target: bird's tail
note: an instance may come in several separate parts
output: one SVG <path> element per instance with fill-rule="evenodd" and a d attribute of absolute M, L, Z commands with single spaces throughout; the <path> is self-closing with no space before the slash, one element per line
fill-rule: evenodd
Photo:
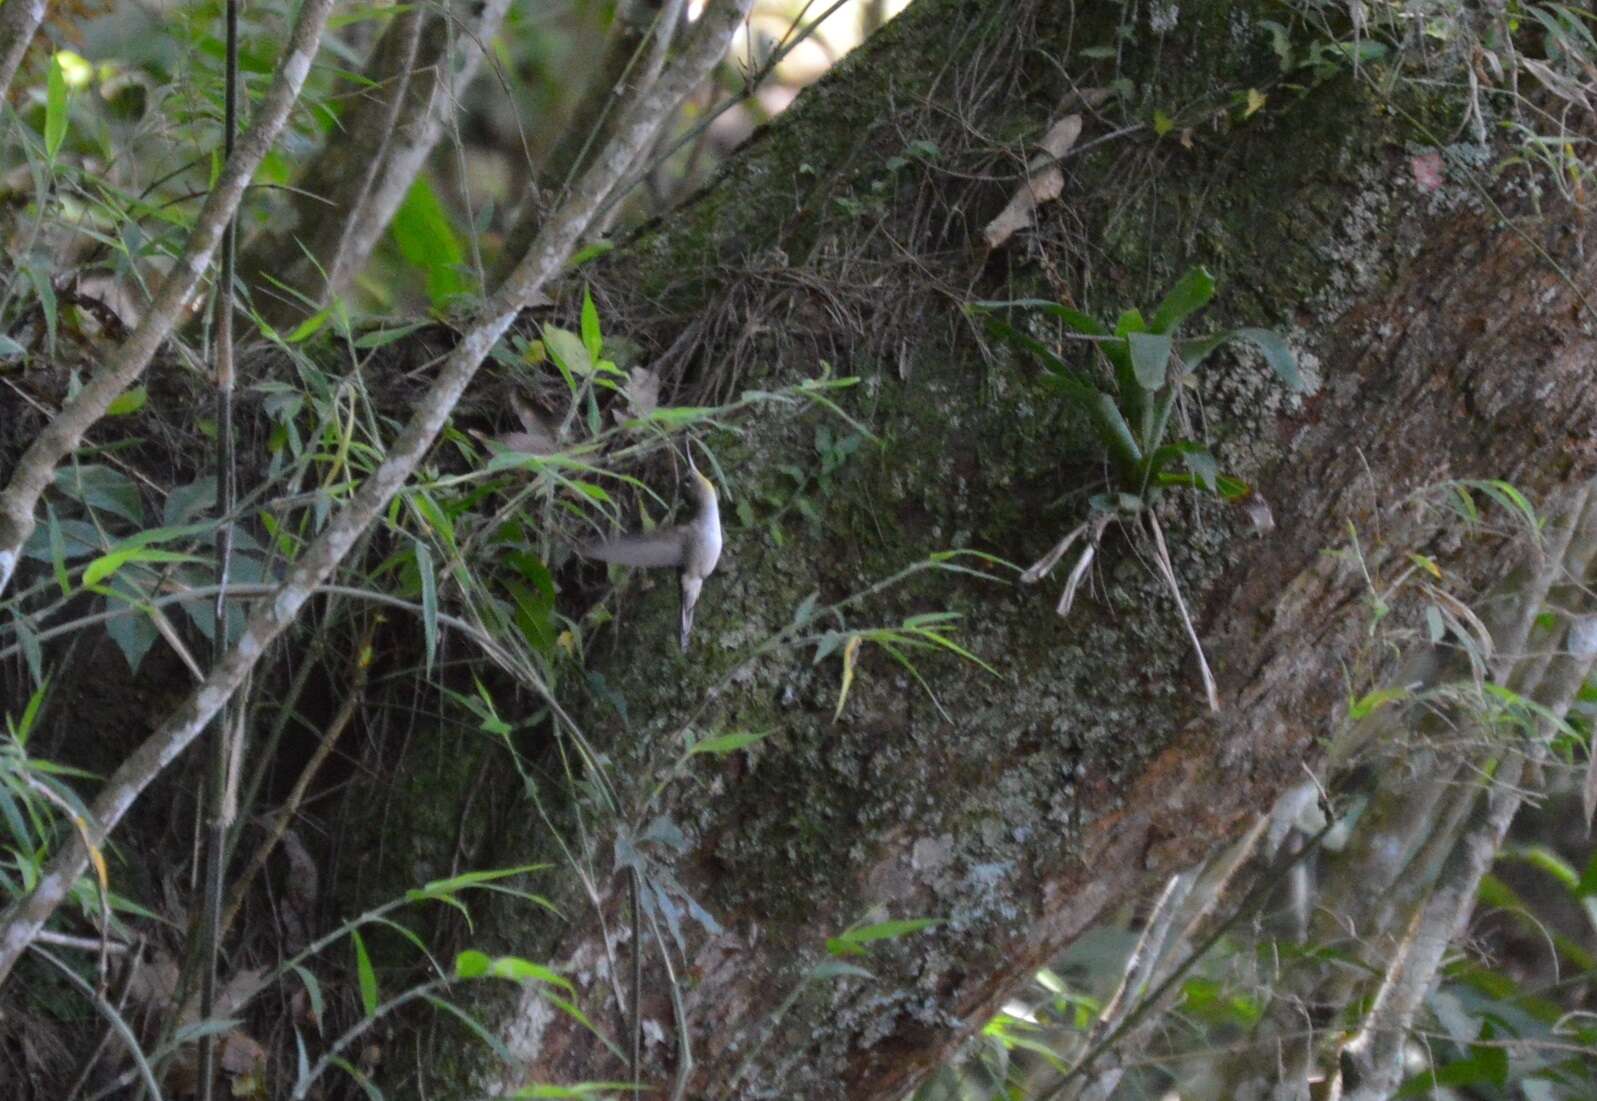
<path fill-rule="evenodd" d="M 702 579 L 690 577 L 684 573 L 681 584 L 680 645 L 684 654 L 688 650 L 695 608 L 702 584 Z"/>

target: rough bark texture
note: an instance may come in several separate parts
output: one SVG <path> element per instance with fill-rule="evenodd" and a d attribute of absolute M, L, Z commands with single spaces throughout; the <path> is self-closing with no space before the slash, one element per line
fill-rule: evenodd
<path fill-rule="evenodd" d="M 716 394 L 816 375 L 821 356 L 867 382 L 847 407 L 883 439 L 816 495 L 820 526 L 787 528 L 783 546 L 735 521 L 685 659 L 669 648 L 670 586 L 656 586 L 620 637 L 589 654 L 627 710 L 593 707 L 587 728 L 636 787 L 681 752 L 685 731 L 773 730 L 756 751 L 668 789 L 666 812 L 689 839 L 685 853 L 651 850 L 719 921 L 718 935 L 687 922 L 689 949 L 676 968 L 687 1019 L 676 1020 L 663 969 L 650 961 L 642 1010 L 662 1031 L 651 1075 L 668 1093 L 678 1028 L 690 1031 L 695 1064 L 687 1096 L 897 1098 L 997 1009 L 1006 992 L 1114 905 L 1189 862 L 1268 807 L 1338 721 L 1368 624 L 1359 567 L 1324 555 L 1357 527 L 1372 575 L 1412 552 L 1432 555 L 1477 595 L 1513 561 L 1509 539 L 1465 539 L 1422 491 L 1450 478 L 1503 477 L 1550 505 L 1591 468 L 1592 342 L 1578 288 L 1592 284 L 1577 225 L 1514 205 L 1505 221 L 1462 172 L 1422 193 L 1408 153 L 1450 121 L 1410 98 L 1395 113 L 1345 75 L 1245 121 L 1223 108 L 1202 115 L 1190 150 L 1144 131 L 1069 162 L 1070 183 L 1029 240 L 987 259 L 970 243 L 1016 181 L 1026 139 L 1043 133 L 1068 88 L 1036 55 L 1104 41 L 1100 13 L 925 0 L 756 141 L 711 190 L 627 251 L 618 302 L 698 317 L 707 335 L 693 378 Z M 910 614 L 951 608 L 966 616 L 960 642 L 1000 668 L 999 678 L 943 655 L 917 658 L 925 687 L 867 644 L 842 721 L 832 722 L 841 669 L 803 646 L 746 662 L 751 646 L 782 628 L 812 591 L 827 605 L 933 550 L 967 545 L 1027 563 L 1079 518 L 1100 471 L 1078 428 L 1028 382 L 1028 366 L 984 357 L 958 303 L 1048 289 L 1103 314 L 1150 302 L 1192 262 L 1215 268 L 1222 292 L 1206 323 L 1272 324 L 1289 331 L 1318 389 L 1305 400 L 1287 398 L 1252 364 L 1219 365 L 1205 377 L 1206 424 L 1226 464 L 1261 485 L 1278 527 L 1254 540 L 1231 515 L 1171 506 L 1164 522 L 1220 682 L 1224 713 L 1208 717 L 1173 606 L 1122 536 L 1106 541 L 1097 595 L 1062 623 L 1047 593 L 929 572 L 850 613 L 847 628 L 891 624 Z M 1167 38 L 1142 29 L 1127 69 L 1156 83 L 1155 103 L 1216 102 L 1267 77 L 1264 43 L 1228 5 L 1187 5 Z M 622 1072 L 591 1036 L 529 994 L 508 1027 L 528 1081 L 568 1081 Z M 782 485 L 781 463 L 816 464 L 814 425 L 771 415 L 716 445 L 734 508 Z M 802 983 L 828 935 L 880 918 L 941 917 L 936 931 L 882 946 L 865 962 L 877 977 Z M 553 934 L 519 928 L 510 940 L 572 966 L 601 1005 L 608 989 L 599 923 L 585 919 Z M 605 929 L 626 928 L 620 878 L 607 896 Z M 970 131 L 1016 139 L 1015 146 L 973 155 Z M 918 140 L 935 142 L 942 156 L 890 168 Z M 591 862 L 608 870 L 608 838 L 598 839 Z M 1086 86 L 1107 76 L 1067 64 Z M 1082 144 L 1113 128 L 1096 120 Z"/>
<path fill-rule="evenodd" d="M 1275 87 L 1265 108 L 1245 119 L 1231 98 L 1277 77 L 1275 58 L 1244 4 L 1188 3 L 1164 35 L 1137 24 L 1120 63 L 1078 60 L 1080 47 L 1114 45 L 1121 5 L 1002 0 L 921 0 L 741 152 L 714 187 L 591 270 L 608 331 L 656 348 L 684 403 L 836 373 L 864 380 L 838 400 L 880 440 L 824 474 L 818 427 L 846 437 L 841 420 L 768 407 L 727 433 L 709 433 L 729 529 L 721 566 L 705 587 L 689 654 L 676 652 L 674 585 L 642 583 L 620 603 L 624 629 L 588 638 L 587 661 L 604 683 L 579 720 L 609 761 L 635 833 L 661 813 L 681 830 L 687 847 L 642 846 L 714 919 L 719 932 L 683 917 L 679 1016 L 652 938 L 645 976 L 646 1076 L 668 1097 L 684 1030 L 695 1058 L 686 1097 L 898 1098 L 952 1053 L 1022 979 L 1112 908 L 1235 833 L 1312 763 L 1352 689 L 1343 673 L 1368 666 L 1364 572 L 1325 553 L 1356 527 L 1371 575 L 1423 552 L 1478 595 L 1513 564 L 1511 540 L 1465 536 L 1421 491 L 1449 478 L 1506 478 L 1548 507 L 1593 470 L 1593 340 L 1585 302 L 1597 251 L 1582 248 L 1582 225 L 1500 187 L 1491 203 L 1457 164 L 1437 191 L 1421 191 L 1410 155 L 1457 129 L 1456 107 L 1399 90 L 1396 112 L 1346 72 L 1302 93 Z M 1253 361 L 1219 360 L 1205 368 L 1197 423 L 1230 469 L 1258 485 L 1275 509 L 1276 530 L 1256 539 L 1233 512 L 1170 497 L 1160 518 L 1219 682 L 1223 713 L 1206 715 L 1194 662 L 1168 594 L 1124 533 L 1111 528 L 1088 592 L 1067 622 L 1052 613 L 1059 581 L 1034 588 L 929 570 L 805 632 L 869 628 L 933 610 L 963 613 L 959 642 L 998 670 L 915 651 L 918 678 L 867 643 L 839 722 L 840 652 L 816 663 L 814 642 L 750 656 L 814 594 L 823 608 L 938 550 L 969 546 L 1025 565 L 1081 520 L 1104 471 L 1090 434 L 1035 382 L 1035 367 L 985 345 L 960 308 L 969 300 L 1060 295 L 1100 316 L 1151 303 L 1192 263 L 1214 269 L 1221 295 L 1192 331 L 1249 323 L 1288 331 L 1316 390 L 1290 398 Z M 441 741 L 403 761 L 392 800 L 367 819 L 351 799 L 345 845 L 406 885 L 452 872 L 462 831 L 498 768 Z M 585 807 L 584 830 L 565 839 L 598 880 L 603 921 L 571 890 L 561 923 L 526 910 L 475 929 L 473 942 L 565 967 L 591 1020 L 624 1047 L 608 970 L 629 951 L 601 940 L 627 928 L 625 879 L 611 875 L 617 824 Z M 1120 76 L 1133 80 L 1137 106 L 1089 114 L 1060 199 L 995 256 L 977 243 L 1072 91 Z M 502 1020 L 519 1065 L 505 1084 L 622 1079 L 627 1069 L 588 1032 L 530 991 Z M 863 920 L 940 917 L 935 930 L 881 943 L 860 963 L 876 976 L 805 981 L 830 937 Z M 690 737 L 740 730 L 771 732 L 756 748 L 723 759 L 699 758 L 644 809 Z M 497 849 L 500 865 L 557 853 L 543 820 L 523 808 Z M 1174 133 L 1121 132 L 1157 107 L 1178 117 Z M 439 1051 L 432 1070 L 458 1088 L 473 1069 Z M 780 506 L 792 493 L 797 467 L 808 510 Z"/>

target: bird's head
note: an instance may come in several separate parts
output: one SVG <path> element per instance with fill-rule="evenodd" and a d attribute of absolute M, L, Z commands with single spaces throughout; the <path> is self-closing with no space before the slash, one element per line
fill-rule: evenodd
<path fill-rule="evenodd" d="M 691 472 L 692 483 L 701 499 L 715 500 L 718 495 L 712 482 L 702 473 L 695 468 Z"/>
<path fill-rule="evenodd" d="M 714 501 L 718 497 L 713 484 L 698 468 L 693 459 L 691 447 L 687 451 L 688 464 L 690 469 L 690 483 L 694 488 L 697 496 L 702 500 Z"/>

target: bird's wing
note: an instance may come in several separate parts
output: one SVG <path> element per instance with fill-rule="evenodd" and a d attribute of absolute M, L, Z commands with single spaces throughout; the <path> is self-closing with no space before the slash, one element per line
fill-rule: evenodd
<path fill-rule="evenodd" d="M 626 534 L 588 545 L 582 549 L 586 556 L 607 562 L 638 567 L 659 567 L 678 566 L 682 565 L 685 539 L 682 532 L 675 528 L 646 534 Z"/>

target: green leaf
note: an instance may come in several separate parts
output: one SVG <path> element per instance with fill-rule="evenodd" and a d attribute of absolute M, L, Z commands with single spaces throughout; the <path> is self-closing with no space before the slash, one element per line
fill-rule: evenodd
<path fill-rule="evenodd" d="M 53 164 L 64 142 L 68 129 L 68 86 L 61 54 L 57 53 L 52 57 L 48 72 L 45 122 L 44 131 L 45 147 L 48 159 Z"/>
<path fill-rule="evenodd" d="M 455 958 L 455 978 L 481 978 L 489 972 L 489 958 L 485 952 L 480 952 L 473 948 L 467 950 Z"/>
<path fill-rule="evenodd" d="M 434 667 L 439 639 L 437 582 L 430 551 L 423 541 L 415 540 L 415 557 L 421 588 L 426 668 L 429 677 Z"/>
<path fill-rule="evenodd" d="M 996 318 L 990 318 L 987 325 L 997 335 L 1038 358 L 1059 387 L 1073 400 L 1079 403 L 1089 401 L 1097 390 L 1050 349 L 1039 341 L 1015 329 L 1006 322 Z"/>
<path fill-rule="evenodd" d="M 128 664 L 130 671 L 137 674 L 143 659 L 158 639 L 158 633 L 146 614 L 118 616 L 106 622 L 105 629 L 120 650 Z"/>
<path fill-rule="evenodd" d="M 1518 514 L 1533 534 L 1539 535 L 1541 524 L 1533 506 L 1515 486 L 1505 481 L 1497 479 L 1488 480 L 1463 480 L 1460 484 L 1480 490 L 1506 511 Z"/>
<path fill-rule="evenodd" d="M 59 589 L 64 597 L 72 592 L 72 585 L 67 567 L 67 550 L 65 533 L 53 507 L 47 501 L 47 531 L 53 575 Z"/>
<path fill-rule="evenodd" d="M 473 887 L 527 872 L 545 870 L 548 864 L 532 864 L 507 868 L 467 872 L 444 880 L 430 881 L 420 889 L 407 892 L 407 900 L 440 899 L 467 887 Z"/>
<path fill-rule="evenodd" d="M 1235 336 L 1254 343 L 1263 354 L 1270 368 L 1289 389 L 1301 393 L 1304 389 L 1304 385 L 1294 357 L 1285 339 L 1276 331 L 1259 328 L 1243 328 L 1235 331 Z"/>
<path fill-rule="evenodd" d="M 1411 696 L 1406 688 L 1387 688 L 1370 692 L 1357 700 L 1350 702 L 1349 711 L 1349 718 L 1356 721 L 1364 718 L 1390 703 L 1406 700 Z"/>
<path fill-rule="evenodd" d="M 58 490 L 91 508 L 107 511 L 136 525 L 143 525 L 143 514 L 141 496 L 136 485 L 124 475 L 108 467 L 92 464 L 79 464 L 58 468 L 55 474 L 55 485 Z"/>
<path fill-rule="evenodd" d="M 1070 327 L 1083 335 L 1096 336 L 1111 336 L 1110 330 L 1096 319 L 1082 312 L 1058 303 L 1044 303 L 1050 308 L 1045 311 L 1062 320 Z"/>
<path fill-rule="evenodd" d="M 405 497 L 407 501 L 415 513 L 432 532 L 436 534 L 446 549 L 454 553 L 458 548 L 453 521 L 445 510 L 426 489 L 418 489 Z"/>
<path fill-rule="evenodd" d="M 459 268 L 465 258 L 465 251 L 437 194 L 425 176 L 417 176 L 390 225 L 390 233 L 403 258 L 414 268 L 424 273 L 429 301 L 436 307 L 467 291 L 470 284 Z"/>
<path fill-rule="evenodd" d="M 1142 459 L 1141 450 L 1119 409 L 1108 395 L 1095 391 L 1087 410 L 1097 423 L 1100 436 L 1110 451 L 1123 477 L 1129 477 L 1140 466 Z"/>
<path fill-rule="evenodd" d="M 48 346 L 53 352 L 57 338 L 59 309 L 57 298 L 50 273 L 42 266 L 28 265 L 24 268 L 32 285 L 45 319 Z"/>
<path fill-rule="evenodd" d="M 944 919 L 916 918 L 883 921 L 847 931 L 834 938 L 829 938 L 826 944 L 828 952 L 835 956 L 859 955 L 864 953 L 863 945 L 877 941 L 898 938 L 942 924 Z"/>
<path fill-rule="evenodd" d="M 48 683 L 47 678 L 31 693 L 20 719 L 17 723 L 13 735 L 19 745 L 25 747 L 30 733 L 36 720 L 46 694 Z"/>
<path fill-rule="evenodd" d="M 363 334 L 353 342 L 356 349 L 372 349 L 379 348 L 404 338 L 429 324 L 425 322 L 419 322 L 392 329 L 380 329 Z"/>
<path fill-rule="evenodd" d="M 1168 293 L 1158 306 L 1149 327 L 1151 332 L 1159 334 L 1171 334 L 1185 319 L 1208 303 L 1214 295 L 1215 283 L 1212 275 L 1201 265 L 1188 270 Z"/>
<path fill-rule="evenodd" d="M 1132 366 L 1137 383 L 1145 391 L 1154 392 L 1164 385 L 1172 347 L 1171 336 L 1155 333 L 1131 332 L 1127 336 Z"/>
<path fill-rule="evenodd" d="M 1091 316 L 1055 301 L 1043 299 L 1019 299 L 1015 300 L 986 300 L 969 303 L 968 309 L 983 313 L 1016 310 L 1035 310 L 1057 318 L 1065 322 L 1067 326 L 1079 333 L 1090 336 L 1112 336 L 1108 328 Z"/>
<path fill-rule="evenodd" d="M 1559 855 L 1545 846 L 1529 845 L 1506 850 L 1500 855 L 1499 859 L 1510 858 L 1519 860 L 1544 872 L 1555 879 L 1573 895 L 1579 896 L 1580 874 Z"/>
<path fill-rule="evenodd" d="M 303 342 L 324 327 L 329 319 L 334 316 L 337 308 L 336 303 L 322 308 L 295 327 L 285 340 L 290 344 Z"/>
<path fill-rule="evenodd" d="M 293 964 L 293 969 L 301 979 L 305 987 L 313 1018 L 320 1029 L 325 1007 L 324 997 L 319 982 L 312 973 L 298 964 Z"/>
<path fill-rule="evenodd" d="M 758 733 L 741 732 L 721 735 L 702 739 L 694 743 L 687 752 L 687 756 L 702 754 L 725 755 L 740 750 L 757 743 L 769 736 L 770 731 Z"/>
<path fill-rule="evenodd" d="M 138 411 L 146 404 L 148 395 L 147 387 L 139 386 L 126 391 L 113 400 L 107 407 L 106 414 L 110 416 L 120 416 L 129 415 Z"/>
<path fill-rule="evenodd" d="M 506 578 L 503 583 L 516 605 L 515 623 L 520 633 L 535 650 L 546 655 L 553 655 L 558 635 L 554 614 L 554 602 L 552 593 L 548 594 L 541 587 L 529 586 L 514 578 Z"/>
<path fill-rule="evenodd" d="M 1242 328 L 1179 341 L 1176 349 L 1188 371 L 1196 369 L 1215 349 L 1224 344 L 1244 340 L 1254 344 L 1263 354 L 1270 368 L 1284 384 L 1294 391 L 1302 392 L 1304 385 L 1294 357 L 1289 346 L 1283 337 L 1274 331 L 1260 328 Z"/>
<path fill-rule="evenodd" d="M 1117 321 L 1112 334 L 1123 338 L 1135 332 L 1148 332 L 1148 326 L 1139 310 L 1132 308 L 1122 312 Z"/>
<path fill-rule="evenodd" d="M 599 241 L 577 250 L 566 264 L 567 270 L 574 270 L 597 258 L 607 254 L 615 248 L 614 242 L 608 241 Z"/>
<path fill-rule="evenodd" d="M 17 803 L 5 784 L 0 783 L 0 817 L 4 818 L 14 840 L 14 848 L 19 852 L 32 852 L 35 847 L 35 842 Z"/>
<path fill-rule="evenodd" d="M 207 559 L 178 552 L 138 546 L 125 546 L 101 556 L 88 564 L 82 577 L 82 585 L 86 588 L 93 588 L 115 574 L 125 565 L 131 562 L 186 563 L 201 563 Z"/>
<path fill-rule="evenodd" d="M 514 1064 L 516 1058 L 498 1037 L 468 1012 L 448 1001 L 428 994 L 425 999 L 434 1006 L 451 1014 L 459 1020 L 500 1059 L 502 1064 L 508 1066 Z"/>
<path fill-rule="evenodd" d="M 806 980 L 823 980 L 848 977 L 874 980 L 874 974 L 862 967 L 840 960 L 827 960 L 818 964 L 805 975 Z"/>
<path fill-rule="evenodd" d="M 717 411 L 715 407 L 681 406 L 683 407 L 659 407 L 649 413 L 647 417 L 627 421 L 628 425 L 639 425 L 649 423 L 661 425 L 670 430 L 700 421 L 713 416 Z"/>
<path fill-rule="evenodd" d="M 537 982 L 558 986 L 571 993 L 575 993 L 573 985 L 567 980 L 548 967 L 517 957 L 506 956 L 496 958 L 491 961 L 488 970 L 489 976 L 520 983 L 529 982 Z"/>
<path fill-rule="evenodd" d="M 590 377 L 595 373 L 594 362 L 581 338 L 567 330 L 551 325 L 545 325 L 543 332 L 544 344 L 550 356 L 562 370 L 573 376 Z"/>
<path fill-rule="evenodd" d="M 581 335 L 582 341 L 591 359 L 597 361 L 601 353 L 603 342 L 598 313 L 592 298 L 590 288 L 585 288 L 581 313 Z"/>
<path fill-rule="evenodd" d="M 1219 474 L 1216 460 L 1208 450 L 1200 446 L 1183 448 L 1183 461 L 1187 468 L 1205 488 L 1212 492 L 1218 492 L 1217 481 Z"/>
<path fill-rule="evenodd" d="M 370 958 L 358 929 L 353 929 L 351 935 L 356 957 L 358 985 L 365 1017 L 374 1017 L 379 1004 L 378 985 Z"/>
<path fill-rule="evenodd" d="M 531 1085 L 522 1087 L 512 1093 L 502 1096 L 513 1099 L 577 1099 L 591 1097 L 597 1094 L 626 1091 L 635 1092 L 642 1088 L 639 1084 L 619 1082 L 585 1082 L 569 1086 L 547 1085 Z"/>
<path fill-rule="evenodd" d="M 517 957 L 491 957 L 477 950 L 466 950 L 457 955 L 455 963 L 455 974 L 457 978 L 468 979 L 491 977 L 517 982 L 538 982 L 559 987 L 574 994 L 574 988 L 570 982 L 549 968 Z"/>

